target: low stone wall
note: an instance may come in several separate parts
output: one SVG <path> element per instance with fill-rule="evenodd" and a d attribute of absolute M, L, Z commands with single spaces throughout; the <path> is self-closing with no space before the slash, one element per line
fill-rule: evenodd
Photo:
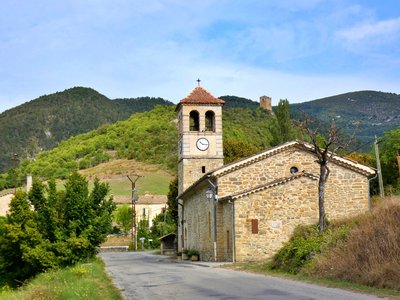
<path fill-rule="evenodd" d="M 126 252 L 130 249 L 129 248 L 128 246 L 102 246 L 104 247 L 100 247 L 100 252 Z"/>

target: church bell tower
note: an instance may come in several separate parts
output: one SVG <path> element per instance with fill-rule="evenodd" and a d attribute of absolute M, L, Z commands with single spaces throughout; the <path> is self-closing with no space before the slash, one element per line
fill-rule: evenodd
<path fill-rule="evenodd" d="M 223 165 L 222 121 L 222 108 L 224 101 L 213 96 L 201 86 L 197 86 L 188 96 L 180 101 L 176 108 L 179 122 L 178 155 L 179 155 L 178 172 L 179 181 L 178 188 L 178 193 L 181 193 L 205 174 Z"/>

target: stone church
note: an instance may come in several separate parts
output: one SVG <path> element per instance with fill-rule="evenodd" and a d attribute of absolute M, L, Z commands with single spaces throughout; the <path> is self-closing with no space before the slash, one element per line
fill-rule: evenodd
<path fill-rule="evenodd" d="M 179 122 L 178 205 L 179 212 L 178 249 L 195 249 L 199 251 L 201 260 L 210 261 L 241 261 L 260 260 L 271 257 L 289 238 L 295 227 L 300 224 L 314 224 L 318 222 L 318 186 L 319 166 L 309 144 L 299 141 L 294 141 L 269 149 L 228 165 L 223 165 L 222 108 L 224 101 L 213 96 L 201 86 L 197 86 L 188 96 L 180 101 L 176 108 Z M 369 210 L 369 179 L 375 174 L 374 170 L 351 160 L 335 155 L 330 164 L 331 172 L 327 183 L 325 197 L 325 209 L 328 219 L 340 219 L 354 216 Z"/>

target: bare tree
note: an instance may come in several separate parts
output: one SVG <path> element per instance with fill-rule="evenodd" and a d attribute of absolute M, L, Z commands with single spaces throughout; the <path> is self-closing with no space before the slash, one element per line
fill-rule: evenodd
<path fill-rule="evenodd" d="M 319 207 L 319 231 L 323 232 L 326 226 L 326 220 L 324 200 L 325 200 L 325 188 L 330 172 L 329 163 L 339 150 L 347 148 L 354 139 L 355 135 L 355 130 L 351 137 L 345 136 L 340 133 L 340 129 L 337 128 L 335 119 L 333 118 L 329 127 L 325 134 L 321 132 L 320 126 L 318 126 L 314 129 L 312 129 L 311 122 L 311 118 L 303 112 L 304 120 L 297 123 L 304 133 L 310 138 L 312 146 L 311 152 L 315 154 L 317 158 L 317 162 L 320 167 L 320 171 L 318 185 Z M 356 124 L 356 128 L 358 128 L 358 124 Z"/>

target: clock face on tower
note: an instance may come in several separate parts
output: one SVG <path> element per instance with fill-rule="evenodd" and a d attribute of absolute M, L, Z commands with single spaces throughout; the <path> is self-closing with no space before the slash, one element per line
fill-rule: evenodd
<path fill-rule="evenodd" d="M 209 145 L 209 141 L 205 138 L 199 138 L 196 143 L 196 147 L 201 151 L 204 151 L 208 149 Z"/>

